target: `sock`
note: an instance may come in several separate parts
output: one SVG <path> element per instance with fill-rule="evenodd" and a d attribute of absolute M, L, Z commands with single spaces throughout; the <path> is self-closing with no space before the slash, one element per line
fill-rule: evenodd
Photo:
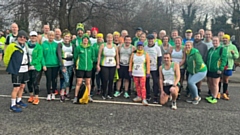
<path fill-rule="evenodd" d="M 223 93 L 226 93 L 228 88 L 228 83 L 223 83 Z"/>
<path fill-rule="evenodd" d="M 66 95 L 70 94 L 69 93 L 69 90 L 66 90 Z"/>
<path fill-rule="evenodd" d="M 11 99 L 11 107 L 16 105 L 16 99 Z"/>
<path fill-rule="evenodd" d="M 22 98 L 17 98 L 17 103 L 21 101 Z"/>
<path fill-rule="evenodd" d="M 219 82 L 218 86 L 219 84 L 219 93 L 221 93 L 221 82 Z"/>

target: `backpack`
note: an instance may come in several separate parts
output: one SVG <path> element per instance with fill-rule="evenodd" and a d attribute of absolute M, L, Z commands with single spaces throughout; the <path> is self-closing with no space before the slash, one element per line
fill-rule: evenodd
<path fill-rule="evenodd" d="M 88 104 L 89 99 L 88 94 L 88 89 L 84 83 L 80 86 L 80 89 L 77 97 L 80 104 Z"/>

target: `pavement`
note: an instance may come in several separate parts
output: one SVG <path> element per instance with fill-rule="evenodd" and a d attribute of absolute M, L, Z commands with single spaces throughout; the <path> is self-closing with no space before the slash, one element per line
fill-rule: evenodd
<path fill-rule="evenodd" d="M 193 105 L 185 102 L 186 97 L 182 96 L 182 99 L 177 102 L 178 108 L 176 111 L 170 109 L 170 102 L 162 107 L 158 105 L 146 106 L 142 106 L 141 104 L 135 105 L 130 104 L 135 95 L 131 95 L 131 99 L 125 99 L 121 97 L 105 101 L 106 103 L 101 103 L 101 97 L 96 94 L 93 98 L 96 102 L 90 103 L 86 105 L 72 104 L 69 100 L 64 103 L 60 103 L 59 100 L 52 101 L 40 100 L 40 104 L 36 106 L 28 103 L 28 108 L 24 109 L 22 113 L 17 113 L 9 112 L 10 100 L 10 94 L 12 89 L 11 78 L 9 74 L 0 74 L 0 126 L 0 135 L 22 135 L 31 134 L 40 135 L 44 134 L 49 135 L 126 135 L 220 135 L 239 135 L 240 129 L 240 105 L 239 107 L 240 97 L 239 84 L 235 83 L 229 83 L 230 101 L 221 100 L 216 104 L 210 104 L 205 101 L 204 98 L 207 94 L 207 90 L 206 83 L 203 83 L 202 90 L 202 100 L 199 105 Z M 45 98 L 46 96 L 46 90 L 45 77 L 43 77 L 40 87 L 40 97 Z M 28 93 L 23 96 L 28 97 Z M 26 102 L 27 98 L 22 100 Z M 73 92 L 71 92 L 71 96 L 73 96 Z M 181 93 L 184 95 L 185 91 Z M 119 104 L 116 104 L 116 100 Z"/>

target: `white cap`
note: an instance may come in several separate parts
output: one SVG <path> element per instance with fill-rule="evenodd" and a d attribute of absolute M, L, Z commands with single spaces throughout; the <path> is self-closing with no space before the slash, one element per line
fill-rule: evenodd
<path fill-rule="evenodd" d="M 37 36 L 38 35 L 36 31 L 31 31 L 29 35 L 32 36 Z"/>

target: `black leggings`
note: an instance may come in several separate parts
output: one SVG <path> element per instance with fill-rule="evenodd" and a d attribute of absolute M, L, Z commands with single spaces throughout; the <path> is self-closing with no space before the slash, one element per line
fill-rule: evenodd
<path fill-rule="evenodd" d="M 28 74 L 29 72 L 29 80 L 27 84 L 29 92 L 32 93 L 33 93 L 33 89 L 34 90 L 34 94 L 37 95 L 39 95 L 39 90 L 38 79 L 40 75 L 41 72 L 39 71 L 33 70 L 29 70 Z"/>
<path fill-rule="evenodd" d="M 102 84 L 103 92 L 103 96 L 107 96 L 106 93 L 108 87 L 108 95 L 111 96 L 113 95 L 113 84 L 116 68 L 117 67 L 103 67 L 102 65 L 101 70 L 101 74 Z"/>
<path fill-rule="evenodd" d="M 47 67 L 47 71 L 45 71 L 46 80 L 47 92 L 49 94 L 54 93 L 56 89 L 57 85 L 57 79 L 59 68 L 60 67 Z M 52 90 L 51 88 L 52 86 Z"/>
<path fill-rule="evenodd" d="M 152 71 L 150 72 L 152 77 L 153 83 L 153 88 L 154 98 L 157 98 L 158 97 L 159 89 L 159 77 L 158 73 L 159 75 L 158 71 Z M 149 98 L 151 97 L 150 82 L 150 77 L 146 79 L 146 97 Z"/>

